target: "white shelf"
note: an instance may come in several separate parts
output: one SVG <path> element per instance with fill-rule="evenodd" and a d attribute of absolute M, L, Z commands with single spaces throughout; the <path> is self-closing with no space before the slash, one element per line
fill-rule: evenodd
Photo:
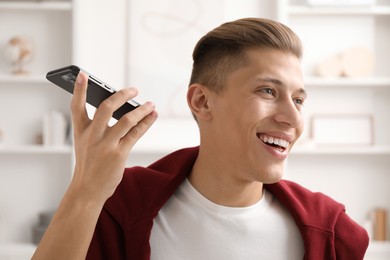
<path fill-rule="evenodd" d="M 0 146 L 0 155 L 3 154 L 40 154 L 44 155 L 53 154 L 59 154 L 70 155 L 72 152 L 72 147 L 68 146 L 48 147 L 40 145 L 27 145 L 7 146 L 4 145 Z"/>
<path fill-rule="evenodd" d="M 390 241 L 370 241 L 370 246 L 368 247 L 376 251 L 382 251 L 382 250 L 387 252 L 390 253 Z"/>
<path fill-rule="evenodd" d="M 334 78 L 309 77 L 305 77 L 304 82 L 307 87 L 379 87 L 377 88 L 383 87 L 390 88 L 390 77 L 373 77 L 351 78 L 340 78 L 342 77 Z"/>
<path fill-rule="evenodd" d="M 288 13 L 292 15 L 390 15 L 390 6 L 377 6 L 355 7 L 346 7 L 342 6 L 338 7 L 319 7 L 305 6 L 301 6 L 295 5 L 297 6 L 290 6 L 288 9 Z"/>
<path fill-rule="evenodd" d="M 76 4 L 84 0 L 0 0 L 1 37 L 4 45 L 7 40 L 19 35 L 26 37 L 33 42 L 34 56 L 28 67 L 29 74 L 21 75 L 12 75 L 10 63 L 3 59 L 0 45 L 0 108 L 1 128 L 5 135 L 0 142 L 0 194 L 1 214 L 0 221 L 0 259 L 30 259 L 35 249 L 34 245 L 22 243 L 31 241 L 31 231 L 30 222 L 37 218 L 44 209 L 57 207 L 60 199 L 67 187 L 73 171 L 74 163 L 73 147 L 69 144 L 58 147 L 51 147 L 35 144 L 36 137 L 42 134 L 42 124 L 43 116 L 52 110 L 69 111 L 69 98 L 60 91 L 50 87 L 51 83 L 46 78 L 47 69 L 63 64 L 72 63 L 73 52 L 78 46 L 74 25 Z M 21 177 L 26 185 L 22 189 L 29 197 L 21 202 L 21 196 L 12 197 Z M 30 206 L 17 207 L 22 203 Z M 11 173 L 26 173 L 24 176 Z"/>
<path fill-rule="evenodd" d="M 390 155 L 390 147 L 380 146 L 302 146 L 296 145 L 292 150 L 291 154 L 294 155 Z"/>
<path fill-rule="evenodd" d="M 54 11 L 67 11 L 72 9 L 72 5 L 70 1 L 42 1 L 38 2 L 28 1 L 1 1 L 0 4 L 0 10 L 33 10 Z"/>
<path fill-rule="evenodd" d="M 370 241 L 369 246 L 366 253 L 365 258 L 366 259 L 368 260 L 373 259 L 390 259 L 390 242 L 388 241 L 380 242 L 382 241 Z"/>
<path fill-rule="evenodd" d="M 361 146 L 345 147 L 341 146 L 339 147 L 335 146 L 327 147 L 307 147 L 295 146 L 292 150 L 291 154 L 294 155 L 390 155 L 390 147 L 367 147 Z M 135 146 L 131 153 L 136 154 L 149 154 L 162 155 L 170 153 L 176 150 L 188 147 L 197 146 L 193 144 L 189 145 L 177 146 L 163 146 L 158 144 L 154 146 Z"/>
<path fill-rule="evenodd" d="M 46 83 L 48 82 L 44 74 L 32 74 L 22 75 L 4 74 L 0 74 L 0 84 L 3 83 Z"/>

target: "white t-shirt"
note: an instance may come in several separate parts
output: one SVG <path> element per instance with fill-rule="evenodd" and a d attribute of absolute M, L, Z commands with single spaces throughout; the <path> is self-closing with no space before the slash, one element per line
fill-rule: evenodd
<path fill-rule="evenodd" d="M 274 198 L 272 194 L 264 190 L 263 198 L 254 205 L 247 207 L 228 207 L 219 205 L 212 202 L 199 193 L 186 179 L 179 188 L 163 207 L 154 221 L 150 239 L 152 260 L 186 260 L 190 259 L 203 260 L 207 259 L 218 260 L 236 260 L 265 259 L 269 260 L 302 259 L 304 254 L 303 242 L 298 229 L 288 211 Z"/>

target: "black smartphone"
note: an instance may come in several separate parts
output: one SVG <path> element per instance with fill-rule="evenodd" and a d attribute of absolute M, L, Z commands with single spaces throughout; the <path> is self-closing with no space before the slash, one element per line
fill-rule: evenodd
<path fill-rule="evenodd" d="M 86 101 L 88 103 L 96 108 L 100 105 L 100 103 L 112 95 L 117 91 L 110 86 L 94 76 L 79 67 L 74 65 L 69 66 L 53 70 L 48 72 L 46 76 L 48 80 L 72 94 L 73 94 L 74 86 L 78 73 L 81 71 L 89 76 L 88 81 L 88 85 Z M 125 114 L 137 108 L 140 104 L 133 100 L 130 100 L 125 103 L 118 109 L 114 112 L 112 117 L 118 120 Z"/>

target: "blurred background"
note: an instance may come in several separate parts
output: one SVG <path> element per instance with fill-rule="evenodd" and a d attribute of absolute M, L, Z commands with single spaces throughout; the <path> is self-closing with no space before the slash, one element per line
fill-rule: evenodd
<path fill-rule="evenodd" d="M 52 214 L 70 181 L 74 165 L 69 108 L 70 94 L 48 82 L 45 78 L 47 71 L 72 64 L 78 65 L 116 89 L 132 85 L 140 89 L 140 96 L 135 99 L 141 103 L 150 100 L 154 102 L 160 115 L 159 120 L 136 146 L 127 165 L 146 165 L 176 149 L 198 145 L 198 130 L 187 106 L 185 97 L 191 71 L 193 48 L 201 36 L 221 23 L 244 17 L 261 17 L 279 20 L 288 25 L 301 37 L 304 46 L 303 67 L 305 84 L 309 97 L 305 105 L 306 130 L 288 160 L 285 178 L 296 181 L 314 191 L 325 193 L 346 206 L 349 215 L 368 230 L 372 241 L 366 259 L 390 259 L 388 212 L 390 205 L 390 71 L 390 0 L 246 0 L 242 1 L 228 0 L 115 0 L 76 0 L 0 1 L 0 259 L 29 259 Z"/>

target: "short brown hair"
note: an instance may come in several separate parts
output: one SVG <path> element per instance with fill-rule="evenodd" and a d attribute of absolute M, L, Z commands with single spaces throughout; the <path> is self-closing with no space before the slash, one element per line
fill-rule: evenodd
<path fill-rule="evenodd" d="M 211 31 L 201 38 L 195 47 L 193 53 L 193 66 L 190 84 L 199 83 L 204 85 L 214 91 L 219 92 L 222 90 L 227 76 L 234 71 L 248 63 L 245 51 L 249 49 L 258 48 L 273 49 L 285 51 L 294 55 L 300 59 L 302 55 L 302 46 L 299 37 L 287 26 L 272 20 L 260 18 L 245 18 L 234 21 L 225 23 Z"/>

